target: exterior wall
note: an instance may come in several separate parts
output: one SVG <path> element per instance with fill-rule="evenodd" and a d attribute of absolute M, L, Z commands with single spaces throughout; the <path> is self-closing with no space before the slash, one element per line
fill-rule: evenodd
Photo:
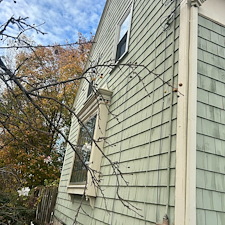
<path fill-rule="evenodd" d="M 106 132 L 107 141 L 103 151 L 112 162 L 117 162 L 126 181 L 129 182 L 128 187 L 121 179 L 117 180 L 107 159 L 103 157 L 101 167 L 102 178 L 101 185 L 104 195 L 99 191 L 92 209 L 88 200 L 83 202 L 77 220 L 77 224 L 92 225 L 108 224 L 113 225 L 120 225 L 135 224 L 139 225 L 161 223 L 165 212 L 169 216 L 170 224 L 174 224 L 175 158 L 176 134 L 176 109 L 178 94 L 174 89 L 177 85 L 179 14 L 179 8 L 177 4 L 176 18 L 169 28 L 163 32 L 166 27 L 167 18 L 174 10 L 176 3 L 164 4 L 161 0 L 156 1 L 136 0 L 134 2 L 129 47 L 129 52 L 119 63 L 135 62 L 145 66 L 153 72 L 162 74 L 160 78 L 140 67 L 134 71 L 129 67 L 117 65 L 114 69 L 102 68 L 103 79 L 96 81 L 99 87 L 107 84 L 108 88 L 113 91 L 108 122 Z M 112 0 L 107 2 L 102 19 L 99 26 L 91 56 L 92 61 L 100 57 L 99 63 L 113 59 L 116 27 L 132 0 Z M 82 200 L 80 195 L 68 195 L 67 190 L 74 154 L 72 150 L 68 148 L 66 154 L 60 182 L 55 214 L 56 218 L 68 225 L 73 224 L 79 204 Z M 87 83 L 83 82 L 76 103 L 76 113 L 80 110 L 86 99 Z M 77 138 L 78 124 L 73 117 L 70 135 L 70 140 L 75 143 Z M 117 196 L 117 190 L 120 196 L 139 209 L 136 213 L 124 206 Z M 175 17 L 171 17 L 172 22 Z"/>
<path fill-rule="evenodd" d="M 225 220 L 225 166 L 225 104 L 225 27 L 202 16 L 199 16 L 198 58 L 198 83 L 197 112 L 197 200 L 197 225 L 209 225 L 213 224 L 218 225 L 223 225 Z"/>

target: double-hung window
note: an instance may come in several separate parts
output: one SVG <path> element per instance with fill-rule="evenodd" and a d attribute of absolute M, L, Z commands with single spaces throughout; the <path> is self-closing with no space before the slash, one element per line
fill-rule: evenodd
<path fill-rule="evenodd" d="M 117 61 L 121 59 L 126 53 L 128 51 L 129 37 L 130 33 L 131 19 L 132 11 L 132 7 L 130 7 L 127 11 L 125 15 L 122 19 L 120 23 L 118 25 L 118 34 L 117 38 L 116 55 L 115 60 Z"/>
<path fill-rule="evenodd" d="M 77 140 L 75 146 L 76 153 L 74 153 L 74 161 L 72 166 L 71 171 L 70 181 L 67 187 L 68 193 L 73 194 L 84 194 L 89 197 L 92 196 L 92 197 L 96 196 L 97 190 L 96 185 L 93 180 L 93 174 L 89 173 L 93 170 L 96 176 L 94 180 L 98 180 L 100 169 L 101 160 L 102 156 L 105 133 L 106 126 L 108 114 L 108 105 L 111 98 L 112 92 L 106 89 L 100 88 L 97 91 L 98 95 L 90 95 L 85 103 L 77 115 L 81 122 L 77 135 Z"/>
<path fill-rule="evenodd" d="M 71 176 L 71 183 L 74 183 L 85 184 L 87 179 L 87 173 L 86 166 L 89 166 L 90 162 L 90 157 L 92 145 L 92 139 L 93 139 L 97 115 L 93 115 L 87 122 L 83 123 L 83 126 L 81 126 L 79 131 L 76 149 L 77 154 L 77 158 L 76 156 L 75 159 Z"/>

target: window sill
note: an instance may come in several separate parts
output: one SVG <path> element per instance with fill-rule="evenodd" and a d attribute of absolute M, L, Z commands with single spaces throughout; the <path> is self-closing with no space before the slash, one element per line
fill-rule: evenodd
<path fill-rule="evenodd" d="M 86 185 L 84 184 L 78 185 L 80 184 L 71 184 L 67 186 L 67 193 L 71 194 L 84 195 L 86 187 Z"/>
<path fill-rule="evenodd" d="M 124 55 L 121 55 L 119 59 L 116 61 L 115 62 L 115 66 L 111 69 L 110 74 L 118 67 L 122 60 L 124 60 L 124 57 L 125 59 L 128 54 L 128 51 L 127 51 L 122 54 Z"/>
<path fill-rule="evenodd" d="M 119 63 L 121 63 L 119 62 L 123 60 L 123 57 L 124 59 L 127 54 L 128 54 L 128 50 L 126 51 L 117 59 L 116 64 Z"/>
<path fill-rule="evenodd" d="M 97 193 L 97 188 L 92 184 L 89 185 L 85 184 L 74 184 L 70 183 L 67 187 L 67 192 L 68 194 L 79 195 L 85 195 L 87 197 L 96 197 Z M 90 178 L 89 177 L 88 181 L 91 182 Z"/>

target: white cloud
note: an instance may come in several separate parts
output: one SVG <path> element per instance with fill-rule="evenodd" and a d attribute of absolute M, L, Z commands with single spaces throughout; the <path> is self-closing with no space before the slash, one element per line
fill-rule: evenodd
<path fill-rule="evenodd" d="M 15 4 L 11 1 L 7 0 L 3 0 L 0 4 L 0 12 L 1 16 L 0 21 L 0 25 L 4 23 L 9 18 L 13 15 L 16 17 L 20 16 L 23 17 L 29 17 L 29 23 L 39 25 L 37 24 L 45 23 L 39 28 L 44 32 L 49 33 L 46 35 L 37 35 L 36 32 L 27 32 L 27 34 L 33 38 L 37 43 L 42 44 L 65 43 L 66 40 L 70 42 L 72 41 L 76 41 L 78 32 L 80 32 L 86 35 L 90 35 L 91 32 L 95 32 L 106 0 L 63 0 L 65 1 L 57 0 L 44 0 L 40 1 L 32 0 L 17 0 L 17 3 Z M 11 32 L 15 32 L 15 27 L 11 28 Z"/>

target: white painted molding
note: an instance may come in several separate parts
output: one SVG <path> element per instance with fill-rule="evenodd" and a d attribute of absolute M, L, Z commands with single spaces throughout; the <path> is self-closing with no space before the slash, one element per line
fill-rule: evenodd
<path fill-rule="evenodd" d="M 189 53 L 189 36 L 190 38 L 189 29 L 189 25 L 190 15 L 189 13 L 190 9 L 190 5 L 188 0 L 183 0 L 180 5 L 180 23 L 179 46 L 179 50 L 178 79 L 178 83 L 183 85 L 179 86 L 179 90 L 183 95 L 178 98 L 177 111 L 177 136 L 176 141 L 176 168 L 175 201 L 175 225 L 185 225 L 186 211 L 186 181 L 187 143 L 187 137 L 188 103 L 188 75 Z"/>
<path fill-rule="evenodd" d="M 97 115 L 95 129 L 93 138 L 97 144 L 93 143 L 91 151 L 90 160 L 91 163 L 90 168 L 96 171 L 100 171 L 100 167 L 104 142 L 104 140 L 96 142 L 101 138 L 105 137 L 105 133 L 108 114 L 108 105 L 110 102 L 113 92 L 105 88 L 98 88 L 98 95 L 92 94 L 87 100 L 84 104 L 81 110 L 77 113 L 77 117 L 83 122 L 88 120 L 95 114 Z M 75 152 L 74 154 L 72 166 L 70 172 L 70 176 L 68 181 L 67 190 L 68 193 L 71 194 L 83 195 L 84 194 L 90 199 L 90 203 L 93 208 L 94 200 L 90 197 L 95 197 L 97 193 L 98 189 L 93 183 L 93 179 L 89 171 L 87 174 L 87 180 L 86 184 L 81 184 L 71 183 L 70 180 L 72 174 L 73 164 L 75 160 Z M 79 129 L 78 131 L 77 138 L 79 137 Z M 98 179 L 98 173 L 95 178 Z"/>
<path fill-rule="evenodd" d="M 176 173 L 175 206 L 175 225 L 196 225 L 196 120 L 197 112 L 196 114 L 197 94 L 197 46 L 198 14 L 199 7 L 191 5 L 189 0 L 184 0 L 180 6 L 180 24 L 179 47 L 179 52 L 178 83 L 183 85 L 178 89 L 183 95 L 178 99 L 177 112 L 177 132 L 176 155 Z"/>

